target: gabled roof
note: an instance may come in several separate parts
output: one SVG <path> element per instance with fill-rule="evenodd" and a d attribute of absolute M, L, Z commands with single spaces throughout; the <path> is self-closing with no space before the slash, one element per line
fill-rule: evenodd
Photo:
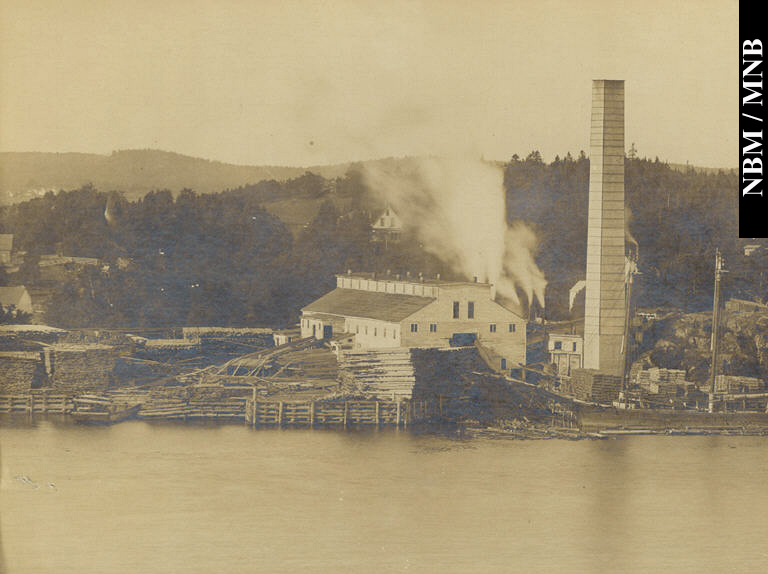
<path fill-rule="evenodd" d="M 365 318 L 398 323 L 412 314 L 433 302 L 435 298 L 349 289 L 337 288 L 303 308 L 302 312 L 320 313 L 339 316 Z"/>
<path fill-rule="evenodd" d="M 23 286 L 17 286 L 13 287 L 0 287 L 0 303 L 4 306 L 14 305 L 18 309 L 22 301 L 21 301 L 24 295 L 28 295 L 26 288 Z"/>
<path fill-rule="evenodd" d="M 11 251 L 12 249 L 14 234 L 0 234 L 0 251 Z"/>

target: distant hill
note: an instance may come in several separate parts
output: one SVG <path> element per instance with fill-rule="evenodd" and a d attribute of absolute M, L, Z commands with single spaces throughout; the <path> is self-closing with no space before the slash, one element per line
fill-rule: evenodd
<path fill-rule="evenodd" d="M 349 165 L 303 167 L 259 166 L 240 166 L 156 150 L 120 150 L 107 155 L 75 153 L 0 152 L 0 203 L 5 204 L 23 201 L 51 190 L 78 188 L 88 183 L 103 191 L 123 191 L 128 199 L 135 199 L 154 189 L 168 189 L 175 192 L 186 187 L 205 194 L 270 179 L 281 181 L 301 175 L 306 171 L 312 171 L 325 177 L 336 177 L 344 174 Z"/>
<path fill-rule="evenodd" d="M 327 178 L 342 177 L 354 163 L 347 163 L 332 165 L 301 167 L 273 166 L 243 166 L 214 161 L 158 150 L 118 150 L 109 155 L 78 153 L 0 152 L 0 204 L 18 203 L 41 195 L 50 190 L 75 189 L 89 183 L 101 191 L 121 191 L 131 201 L 154 189 L 168 189 L 174 192 L 188 188 L 201 193 L 212 193 L 272 179 L 282 181 L 297 177 L 308 171 Z M 715 173 L 720 169 L 668 163 L 670 168 L 680 172 Z M 370 165 L 391 166 L 414 158 L 383 158 L 358 163 L 357 165 Z"/>

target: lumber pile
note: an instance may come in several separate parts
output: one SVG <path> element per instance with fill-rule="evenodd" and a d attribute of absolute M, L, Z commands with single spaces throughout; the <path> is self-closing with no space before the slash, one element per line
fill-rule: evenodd
<path fill-rule="evenodd" d="M 257 328 L 200 327 L 183 327 L 182 332 L 183 338 L 200 342 L 202 352 L 206 354 L 217 353 L 234 353 L 241 354 L 250 350 L 252 351 L 274 346 L 273 332 L 271 329 Z"/>
<path fill-rule="evenodd" d="M 366 351 L 352 351 L 344 352 L 342 356 L 341 368 L 356 381 L 357 385 L 366 395 L 383 399 L 390 399 L 411 398 L 416 380 L 412 362 L 410 350 L 406 348 L 391 348 L 389 349 L 374 349 Z"/>
<path fill-rule="evenodd" d="M 98 344 L 58 344 L 51 347 L 52 365 L 52 388 L 58 392 L 75 393 L 86 391 L 101 391 L 107 389 L 111 383 L 117 357 L 114 347 Z"/>
<path fill-rule="evenodd" d="M 28 393 L 34 387 L 41 383 L 45 375 L 41 358 L 39 353 L 17 351 L 19 352 L 0 352 L 0 394 Z"/>
<path fill-rule="evenodd" d="M 575 397 L 581 400 L 591 401 L 603 404 L 608 404 L 617 399 L 621 386 L 621 377 L 614 375 L 603 373 L 595 369 L 574 369 L 572 372 L 572 381 Z"/>
<path fill-rule="evenodd" d="M 752 377 L 729 375 L 717 375 L 715 381 L 715 388 L 716 392 L 738 393 L 750 393 L 763 391 L 765 388 L 765 382 L 760 379 Z"/>
<path fill-rule="evenodd" d="M 635 381 L 642 387 L 648 389 L 654 384 L 659 385 L 676 385 L 685 386 L 687 382 L 685 370 L 673 369 L 666 369 L 655 367 L 638 371 Z"/>

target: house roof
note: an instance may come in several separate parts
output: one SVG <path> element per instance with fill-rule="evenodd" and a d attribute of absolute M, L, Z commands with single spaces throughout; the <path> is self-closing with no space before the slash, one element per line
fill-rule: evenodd
<path fill-rule="evenodd" d="M 62 329 L 46 325 L 28 324 L 5 324 L 0 326 L 0 334 L 5 333 L 31 333 L 54 334 L 65 334 L 68 332 Z"/>
<path fill-rule="evenodd" d="M 14 287 L 0 287 L 0 304 L 6 306 L 13 305 L 17 308 L 19 308 L 24 294 L 28 295 L 26 288 L 23 286 L 16 286 Z"/>
<path fill-rule="evenodd" d="M 392 322 L 399 322 L 433 302 L 435 298 L 367 291 L 352 289 L 337 288 L 303 308 L 302 312 L 320 313 L 333 315 L 364 318 Z"/>
<path fill-rule="evenodd" d="M 14 234 L 0 234 L 0 251 L 11 251 L 12 249 L 13 240 Z"/>

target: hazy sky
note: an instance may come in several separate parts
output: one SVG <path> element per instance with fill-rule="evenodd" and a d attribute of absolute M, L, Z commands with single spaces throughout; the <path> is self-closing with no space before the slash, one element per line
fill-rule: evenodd
<path fill-rule="evenodd" d="M 738 160 L 738 0 L 634 0 L 382 1 L 340 0 L 311 1 L 217 0 L 1 0 L 0 5 L 0 151 L 72 151 L 104 153 L 127 148 L 155 148 L 234 163 L 253 164 L 310 165 L 378 157 L 457 152 L 501 160 L 539 148 L 546 159 L 587 148 L 592 78 L 626 80 L 627 146 L 634 141 L 641 155 L 716 167 L 735 167 Z"/>

